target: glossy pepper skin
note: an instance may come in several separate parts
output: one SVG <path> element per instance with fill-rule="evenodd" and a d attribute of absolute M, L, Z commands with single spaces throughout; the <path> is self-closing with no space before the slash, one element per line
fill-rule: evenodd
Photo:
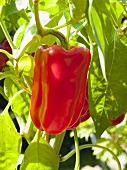
<path fill-rule="evenodd" d="M 37 50 L 34 57 L 35 59 L 34 75 L 32 89 L 32 95 L 31 100 L 30 111 L 31 117 L 35 126 L 41 130 L 43 130 L 50 134 L 58 134 L 66 130 L 70 125 L 75 123 L 80 116 L 82 111 L 85 100 L 86 92 L 87 74 L 90 63 L 91 57 L 90 52 L 87 48 L 79 47 L 73 47 L 69 50 L 66 50 L 61 47 L 62 46 L 54 45 L 49 47 L 45 46 L 40 46 Z"/>
<path fill-rule="evenodd" d="M 90 118 L 89 106 L 88 97 L 88 80 L 86 86 L 86 91 L 85 102 L 83 106 L 83 108 L 79 118 L 77 120 L 72 126 L 69 126 L 67 130 L 72 130 L 76 128 L 80 123 L 84 122 Z"/>

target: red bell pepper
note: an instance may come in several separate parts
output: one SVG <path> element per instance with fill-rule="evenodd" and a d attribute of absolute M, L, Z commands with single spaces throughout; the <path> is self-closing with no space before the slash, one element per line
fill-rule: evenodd
<path fill-rule="evenodd" d="M 37 50 L 34 57 L 35 58 L 34 79 L 33 77 L 32 94 L 31 100 L 30 111 L 31 117 L 36 127 L 40 129 L 45 131 L 50 134 L 58 134 L 66 130 L 71 124 L 73 125 L 81 115 L 83 107 L 85 100 L 86 92 L 87 76 L 91 58 L 90 52 L 87 48 L 79 47 L 73 47 L 69 50 L 65 50 L 60 46 L 54 45 L 49 47 L 45 46 L 40 46 Z"/>
<path fill-rule="evenodd" d="M 3 68 L 8 66 L 7 65 L 6 63 L 9 59 L 8 58 L 4 53 L 0 52 L 0 72 L 2 72 Z M 10 53 L 11 54 L 12 54 L 12 50 L 6 38 L 4 38 L 0 44 L 0 49 L 4 50 Z"/>
<path fill-rule="evenodd" d="M 76 122 L 71 126 L 67 129 L 70 130 L 71 130 L 77 127 L 80 123 L 84 122 L 90 118 L 89 106 L 88 99 L 88 83 L 87 81 L 86 90 L 86 95 L 85 102 L 83 108 L 83 109 L 80 116 Z"/>

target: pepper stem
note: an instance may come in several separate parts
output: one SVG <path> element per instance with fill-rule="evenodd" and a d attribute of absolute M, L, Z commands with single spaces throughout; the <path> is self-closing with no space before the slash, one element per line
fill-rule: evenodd
<path fill-rule="evenodd" d="M 64 35 L 60 32 L 51 28 L 45 27 L 43 27 L 40 21 L 39 14 L 38 10 L 39 12 L 38 4 L 39 6 L 39 0 L 34 0 L 34 6 L 35 20 L 37 28 L 37 33 L 42 37 L 43 37 L 50 34 L 55 36 L 60 40 L 61 44 L 62 47 L 66 49 L 68 49 L 68 44 L 66 39 Z"/>
<path fill-rule="evenodd" d="M 40 35 L 44 36 L 43 33 L 43 27 L 40 21 L 39 14 L 39 7 L 38 9 L 39 4 L 39 0 L 35 0 L 33 1 L 34 3 L 34 10 L 35 18 L 37 29 L 37 33 Z"/>
<path fill-rule="evenodd" d="M 95 144 L 85 144 L 80 146 L 79 145 L 79 150 L 86 149 L 86 148 L 90 148 L 94 147 L 103 149 L 110 153 L 113 157 L 117 163 L 118 167 L 119 170 L 122 170 L 122 168 L 119 160 L 113 151 L 103 146 Z M 69 158 L 75 154 L 76 150 L 77 149 L 74 149 L 71 151 L 66 155 L 60 158 L 60 162 L 64 162 L 68 160 Z"/>
<path fill-rule="evenodd" d="M 63 140 L 65 136 L 66 131 L 65 131 L 60 134 L 56 135 L 56 138 L 53 148 L 57 155 L 59 154 L 60 149 L 63 142 Z"/>
<path fill-rule="evenodd" d="M 79 170 L 80 168 L 80 155 L 79 144 L 77 134 L 77 130 L 76 129 L 72 130 L 74 131 L 74 138 L 75 142 L 76 154 L 76 158 L 75 169 L 73 170 Z"/>
<path fill-rule="evenodd" d="M 12 50 L 16 49 L 16 48 L 12 40 L 11 36 L 10 36 L 6 27 L 2 20 L 2 17 L 0 15 L 0 25 L 5 35 L 5 36 L 7 39 L 12 49 Z"/>

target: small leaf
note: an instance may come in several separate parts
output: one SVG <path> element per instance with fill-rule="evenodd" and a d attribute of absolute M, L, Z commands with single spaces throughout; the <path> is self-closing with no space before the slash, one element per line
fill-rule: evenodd
<path fill-rule="evenodd" d="M 7 100 L 8 100 L 4 92 L 4 90 L 0 85 L 0 94 Z"/>
<path fill-rule="evenodd" d="M 26 25 L 21 25 L 23 26 L 19 27 L 14 36 L 13 40 L 16 47 L 18 48 L 20 45 L 23 37 L 26 29 Z"/>
<path fill-rule="evenodd" d="M 24 92 L 19 95 L 15 98 L 11 104 L 12 111 L 17 114 L 20 118 L 22 118 L 25 123 L 29 112 L 29 108 L 30 98 L 29 94 L 24 91 Z M 14 83 L 10 78 L 6 78 L 4 82 L 4 89 L 5 93 L 9 100 L 11 100 L 11 99 L 20 89 L 17 84 Z"/>
<path fill-rule="evenodd" d="M 1 170 L 4 169 L 14 170 L 16 168 L 16 164 L 19 156 L 20 155 L 21 147 L 21 136 L 17 132 L 15 127 L 8 113 L 7 112 L 3 112 L 5 113 L 0 114 L 0 146 L 0 168 Z"/>
<path fill-rule="evenodd" d="M 56 3 L 57 3 L 57 0 L 40 0 L 40 2 L 39 9 L 43 11 L 46 11 L 53 15 L 54 15 L 59 12 L 59 8 Z"/>
<path fill-rule="evenodd" d="M 89 73 L 89 105 L 90 113 L 95 125 L 96 132 L 98 137 L 100 137 L 103 132 L 108 128 L 109 124 L 108 120 L 107 119 L 107 115 L 105 113 L 105 96 L 106 82 L 102 73 L 102 72 L 101 68 L 98 54 L 98 50 L 96 46 L 94 49 L 93 47 L 93 57 L 90 68 Z"/>
<path fill-rule="evenodd" d="M 111 13 L 112 11 L 113 18 L 118 26 L 120 27 L 121 25 L 121 23 L 123 15 L 124 9 L 123 5 L 119 2 L 113 2 L 115 3 L 111 3 Z"/>
<path fill-rule="evenodd" d="M 24 56 L 19 59 L 18 66 L 19 72 L 23 72 L 21 73 L 30 77 L 33 77 L 34 61 L 34 58 L 32 56 L 28 55 L 25 54 Z"/>
<path fill-rule="evenodd" d="M 1 0 L 0 3 L 0 5 L 5 5 L 5 0 Z"/>
<path fill-rule="evenodd" d="M 41 169 L 48 170 L 58 170 L 59 162 L 58 158 L 55 153 L 53 149 L 45 140 L 41 138 L 39 142 L 36 142 L 36 141 L 30 144 L 26 150 L 24 157 L 23 163 L 22 164 L 20 170 L 28 170 L 32 169 L 43 170 Z"/>
<path fill-rule="evenodd" d="M 9 77 L 13 75 L 14 74 L 9 71 L 5 71 L 7 72 L 0 72 L 0 80 L 5 79 L 3 78 Z"/>
<path fill-rule="evenodd" d="M 36 33 L 36 25 L 32 25 L 28 26 L 24 34 L 23 39 L 20 46 L 20 50 L 23 49 L 34 36 Z"/>
<path fill-rule="evenodd" d="M 42 43 L 48 45 L 48 46 L 53 45 L 56 41 L 56 37 L 51 35 L 48 35 L 44 37 L 42 41 Z"/>
<path fill-rule="evenodd" d="M 80 19 L 84 13 L 86 8 L 87 2 L 86 0 L 80 0 L 80 2 L 76 0 L 69 0 L 70 14 L 71 12 L 72 19 Z"/>

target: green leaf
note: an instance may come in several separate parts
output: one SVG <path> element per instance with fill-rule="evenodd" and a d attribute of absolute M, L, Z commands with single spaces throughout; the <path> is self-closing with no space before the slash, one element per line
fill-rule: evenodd
<path fill-rule="evenodd" d="M 113 21 L 116 20 L 118 23 L 121 13 L 120 11 L 119 15 L 117 9 L 115 15 L 112 15 L 110 10 L 111 6 L 108 0 L 105 0 L 105 4 L 100 0 L 95 1 L 97 2 L 93 1 L 90 5 L 89 12 L 89 16 L 93 31 L 97 45 L 97 47 L 93 51 L 93 59 L 90 70 L 90 91 L 89 89 L 90 97 L 90 111 L 95 124 L 96 131 L 98 137 L 106 130 L 109 125 L 108 119 L 112 120 L 116 118 L 122 114 L 126 110 L 127 106 L 127 97 L 126 99 L 127 91 L 127 80 L 126 75 L 127 69 L 126 64 L 127 66 L 126 52 L 127 54 L 127 48 L 120 42 L 117 31 L 114 26 L 115 26 Z M 114 16 L 117 16 L 116 19 Z M 98 48 L 98 53 L 97 51 Z"/>
<path fill-rule="evenodd" d="M 93 54 L 94 52 L 93 58 L 90 69 L 89 80 L 90 80 L 89 93 L 90 112 L 95 124 L 96 131 L 98 136 L 99 136 L 106 130 L 109 125 L 108 119 L 112 120 L 116 118 L 122 114 L 127 108 L 127 80 L 126 76 L 127 70 L 127 60 L 126 56 L 127 52 L 127 47 L 122 44 L 118 38 L 116 34 L 114 34 L 114 38 L 112 39 L 111 40 L 109 46 L 107 50 L 107 54 L 105 56 L 105 62 L 106 74 L 107 80 L 105 80 L 104 76 L 103 76 L 97 51 L 97 48 L 95 48 Z"/>
<path fill-rule="evenodd" d="M 56 42 L 57 38 L 56 37 L 51 35 L 48 35 L 44 37 L 42 41 L 42 44 L 45 44 L 49 46 L 54 44 Z"/>
<path fill-rule="evenodd" d="M 16 168 L 16 164 L 19 156 L 20 155 L 21 147 L 21 136 L 17 132 L 15 127 L 8 113 L 7 112 L 3 112 L 5 113 L 0 114 L 0 168 L 1 170 L 4 169 L 14 170 Z"/>
<path fill-rule="evenodd" d="M 16 47 L 18 48 L 20 45 L 25 32 L 27 25 L 21 25 L 23 26 L 19 27 L 14 36 L 13 41 Z"/>
<path fill-rule="evenodd" d="M 18 71 L 21 72 L 23 72 L 21 73 L 27 76 L 32 77 L 33 77 L 34 63 L 34 58 L 32 56 L 28 55 L 25 54 L 25 55 L 20 58 L 18 62 Z"/>
<path fill-rule="evenodd" d="M 7 72 L 0 72 L 0 80 L 1 80 L 7 77 L 13 76 L 13 73 L 9 71 L 5 71 Z"/>
<path fill-rule="evenodd" d="M 3 32 L 1 26 L 0 29 L 0 44 L 1 42 L 4 38 L 5 36 Z"/>
<path fill-rule="evenodd" d="M 59 23 L 59 21 L 63 15 L 63 12 L 65 11 L 61 10 L 60 12 L 52 16 L 48 22 L 47 22 L 45 26 L 48 27 L 52 28 L 58 25 Z"/>
<path fill-rule="evenodd" d="M 15 1 L 12 1 L 12 0 L 7 4 L 6 5 L 4 9 L 5 11 L 5 16 L 7 13 L 7 16 L 11 15 L 18 12 L 18 10 L 16 6 Z"/>
<path fill-rule="evenodd" d="M 45 170 L 58 170 L 59 162 L 59 160 L 54 151 L 52 147 L 51 147 L 42 137 L 38 143 L 37 141 L 32 143 L 28 146 L 28 147 L 25 152 L 24 159 L 22 164 L 20 170 L 25 170 L 23 169 L 28 170 L 35 169 L 40 170 L 44 169 Z"/>
<path fill-rule="evenodd" d="M 112 20 L 111 10 L 111 6 L 109 2 L 109 0 L 103 0 L 105 1 L 97 0 L 95 1 L 93 0 L 89 7 L 89 17 L 92 28 L 96 39 L 96 41 L 103 53 L 105 52 L 105 48 L 107 43 L 109 42 L 107 41 L 111 38 L 113 31 L 114 33 L 114 26 Z"/>
<path fill-rule="evenodd" d="M 1 0 L 0 3 L 0 5 L 5 5 L 5 0 Z"/>
<path fill-rule="evenodd" d="M 35 25 L 30 25 L 29 27 L 29 24 L 24 34 L 22 41 L 20 45 L 20 51 L 27 45 L 34 36 L 35 35 L 37 30 L 36 29 L 36 25 L 34 24 Z"/>
<path fill-rule="evenodd" d="M 126 56 L 127 52 L 127 47 L 122 44 L 119 39 L 117 35 L 115 32 L 113 40 L 112 38 L 111 40 L 108 49 L 108 50 L 105 61 L 106 69 L 107 80 L 108 80 L 107 92 L 109 99 L 110 100 L 106 102 L 108 107 L 108 102 L 112 103 L 112 109 L 111 106 L 107 108 L 108 116 L 110 119 L 114 119 L 122 114 L 127 108 L 127 97 L 126 99 L 127 91 L 127 76 L 126 78 L 127 69 L 126 64 L 127 66 L 127 60 Z"/>
<path fill-rule="evenodd" d="M 7 100 L 8 100 L 4 92 L 3 86 L 2 88 L 0 85 L 0 94 Z"/>
<path fill-rule="evenodd" d="M 15 0 L 17 1 L 12 0 L 10 1 L 8 1 L 10 2 L 6 4 L 5 9 L 6 13 L 8 16 L 19 12 L 22 10 L 24 10 L 24 13 L 26 8 L 27 8 L 28 4 L 29 3 L 25 0 Z"/>
<path fill-rule="evenodd" d="M 99 15 L 97 11 L 98 10 L 94 10 L 96 9 L 92 6 L 90 9 L 89 14 L 90 12 L 90 19 L 93 30 L 96 40 L 97 43 L 103 53 L 105 52 L 105 43 L 106 43 L 103 30 L 101 19 L 100 20 Z"/>
<path fill-rule="evenodd" d="M 53 15 L 59 12 L 59 8 L 56 3 L 57 3 L 57 0 L 40 0 L 39 3 L 40 3 L 39 8 L 40 10 L 49 12 L 50 13 Z"/>
<path fill-rule="evenodd" d="M 31 11 L 34 12 L 33 0 L 28 0 L 29 5 L 28 3 L 28 5 Z"/>
<path fill-rule="evenodd" d="M 106 82 L 103 75 L 101 68 L 98 54 L 98 50 L 97 47 L 94 47 L 93 50 L 93 57 L 89 71 L 89 105 L 90 113 L 94 122 L 96 131 L 98 137 L 100 137 L 103 132 L 108 128 L 109 124 L 108 119 L 107 121 L 107 116 L 104 111 L 105 107 L 105 92 L 107 83 Z"/>
<path fill-rule="evenodd" d="M 111 3 L 111 8 L 112 18 L 118 27 L 122 26 L 121 25 L 121 23 L 123 15 L 124 9 L 123 5 L 119 2 L 113 2 L 115 3 Z"/>
<path fill-rule="evenodd" d="M 76 0 L 69 0 L 70 13 L 73 20 L 74 19 L 80 19 L 84 13 L 86 8 L 87 2 L 86 0 L 80 0 L 80 2 Z"/>
<path fill-rule="evenodd" d="M 22 118 L 25 123 L 29 112 L 30 97 L 29 94 L 24 91 L 24 92 L 19 95 L 15 98 L 11 104 L 12 110 L 15 113 L 21 118 Z M 11 100 L 11 99 L 14 95 L 15 94 L 20 90 L 19 86 L 12 81 L 11 78 L 6 78 L 4 82 L 4 89 L 5 93 L 9 100 Z"/>
<path fill-rule="evenodd" d="M 110 5 L 109 0 L 105 0 L 105 3 L 102 2 L 104 1 L 98 0 L 96 2 L 94 1 L 90 4 L 89 11 L 89 16 L 90 22 L 93 30 L 94 36 L 95 34 L 95 39 L 98 46 L 99 55 L 101 67 L 102 68 L 102 72 L 106 80 L 105 65 L 105 54 L 109 44 L 110 38 L 112 37 L 112 33 L 114 33 L 114 27 L 112 21 L 112 17 L 110 11 Z"/>

